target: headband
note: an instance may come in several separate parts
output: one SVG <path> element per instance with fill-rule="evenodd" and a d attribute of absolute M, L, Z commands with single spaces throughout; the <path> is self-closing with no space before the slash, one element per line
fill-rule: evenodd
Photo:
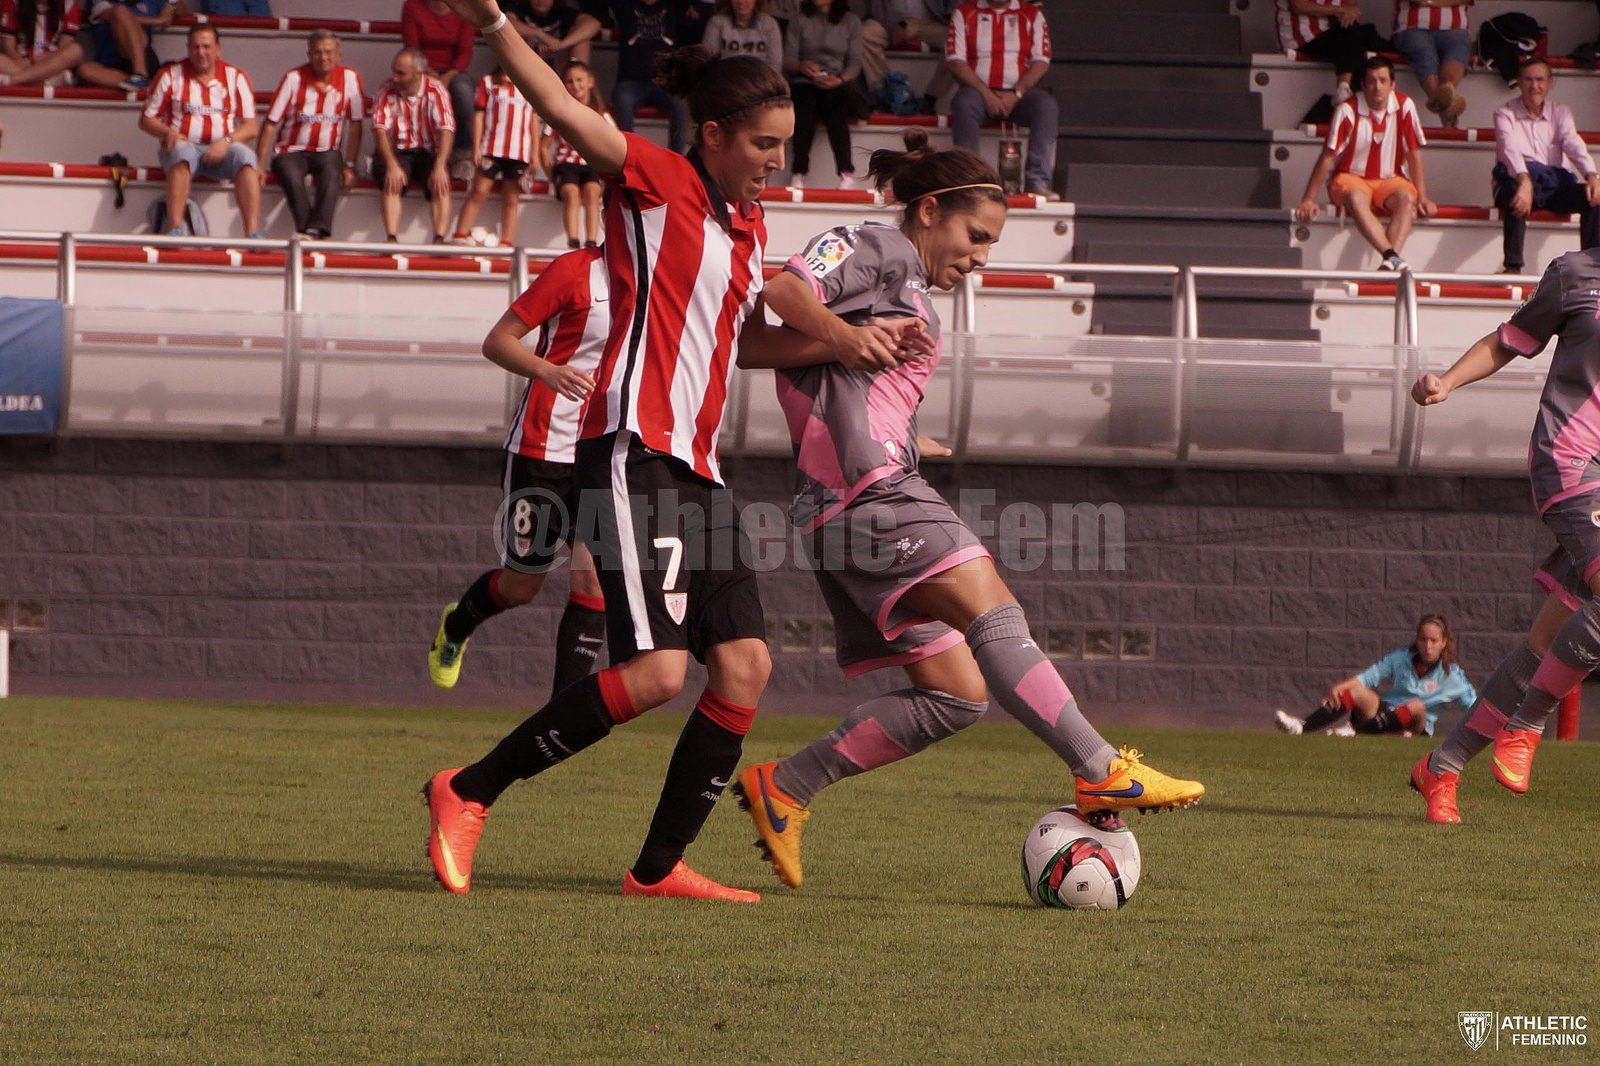
<path fill-rule="evenodd" d="M 945 193 L 967 189 L 986 188 L 998 190 L 1004 195 L 1004 189 L 1001 185 L 994 183 L 973 183 L 948 187 L 921 194 L 913 199 L 920 199 L 926 197 L 936 197 Z"/>

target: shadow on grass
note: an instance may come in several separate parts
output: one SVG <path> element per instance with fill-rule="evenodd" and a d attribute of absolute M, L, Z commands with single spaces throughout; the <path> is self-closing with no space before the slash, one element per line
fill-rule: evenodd
<path fill-rule="evenodd" d="M 407 869 L 358 866 L 334 861 L 304 861 L 207 856 L 161 857 L 73 856 L 40 857 L 0 854 L 0 867 L 48 870 L 68 870 L 320 883 L 358 889 L 410 892 L 442 892 L 424 865 Z M 531 877 L 501 874 L 478 877 L 478 887 L 572 892 L 611 895 L 620 893 L 620 880 L 554 875 Z"/>
<path fill-rule="evenodd" d="M 1244 806 L 1208 802 L 1203 805 L 1203 810 L 1211 814 L 1220 814 L 1285 818 L 1297 818 L 1329 820 L 1422 822 L 1421 812 L 1370 811 L 1276 807 Z M 1137 829 L 1139 821 L 1132 821 L 1131 825 Z"/>

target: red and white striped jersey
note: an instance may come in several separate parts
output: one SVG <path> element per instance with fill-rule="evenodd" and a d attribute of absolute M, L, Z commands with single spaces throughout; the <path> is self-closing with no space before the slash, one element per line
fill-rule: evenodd
<path fill-rule="evenodd" d="M 763 286 L 762 258 L 767 235 L 761 204 L 728 205 L 702 170 L 692 160 L 630 133 L 623 133 L 628 148 L 621 173 L 607 177 L 612 193 L 606 212 L 606 241 L 613 324 L 584 418 L 581 437 L 588 440 L 621 430 L 632 431 L 647 448 L 673 455 L 702 476 L 721 484 L 717 442 L 737 347 L 737 337 Z"/>
<path fill-rule="evenodd" d="M 1336 22 L 1333 17 L 1294 14 L 1290 6 L 1290 0 L 1276 0 L 1277 28 L 1280 47 L 1287 51 L 1298 49 L 1328 30 Z M 1319 0 L 1322 5 L 1335 7 L 1357 6 L 1358 0 Z"/>
<path fill-rule="evenodd" d="M 1002 7 L 992 7 L 977 0 L 967 0 L 952 12 L 946 39 L 946 59 L 964 61 L 985 84 L 994 89 L 1009 89 L 1021 78 L 1031 64 L 1051 59 L 1051 46 L 1048 25 L 1041 8 L 1021 0 L 1012 0 Z"/>
<path fill-rule="evenodd" d="M 1373 181 L 1405 175 L 1405 159 L 1407 151 L 1427 144 L 1414 101 L 1400 92 L 1391 92 L 1387 108 L 1379 113 L 1372 112 L 1361 92 L 1343 102 L 1335 111 L 1324 147 L 1336 154 L 1335 173 L 1350 173 Z"/>
<path fill-rule="evenodd" d="M 196 143 L 209 145 L 231 134 L 244 122 L 255 117 L 256 105 L 252 87 L 247 75 L 237 67 L 218 58 L 211 81 L 201 80 L 188 60 L 162 68 L 150 89 L 143 114 L 175 129 L 185 139 Z"/>
<path fill-rule="evenodd" d="M 439 146 L 442 132 L 456 130 L 452 107 L 446 90 L 438 78 L 425 74 L 421 89 L 415 96 L 407 96 L 391 78 L 383 84 L 374 102 L 371 114 L 373 129 L 387 131 L 393 151 L 435 151 Z"/>
<path fill-rule="evenodd" d="M 582 164 L 586 162 L 579 151 L 562 137 L 550 125 L 544 125 L 542 136 L 551 141 L 552 149 L 551 166 L 566 164 Z M 601 113 L 608 124 L 616 128 L 615 120 L 609 110 Z"/>
<path fill-rule="evenodd" d="M 0 0 L 0 33 L 15 37 L 19 57 L 28 60 L 36 59 L 57 50 L 62 41 L 69 40 L 82 29 L 83 15 L 79 0 L 65 0 L 59 25 L 51 32 L 48 15 L 49 4 L 41 0 L 37 5 L 32 44 L 25 43 L 17 0 Z"/>
<path fill-rule="evenodd" d="M 1432 6 L 1407 0 L 1397 0 L 1394 31 L 1415 28 L 1441 30 L 1467 29 L 1469 24 L 1468 10 L 1473 0 L 1451 6 Z"/>
<path fill-rule="evenodd" d="M 366 115 L 365 101 L 359 75 L 349 67 L 337 66 L 331 71 L 327 85 L 318 83 L 309 63 L 286 73 L 280 83 L 266 119 L 279 126 L 276 144 L 277 152 L 307 151 L 320 152 L 341 148 L 345 120 L 358 124 Z"/>
<path fill-rule="evenodd" d="M 514 302 L 511 309 L 530 329 L 542 329 L 536 353 L 554 365 L 568 365 L 593 376 L 610 331 L 607 267 L 599 247 L 571 251 L 555 259 Z M 568 399 L 542 383 L 530 380 L 508 431 L 505 450 L 547 462 L 574 463 L 583 402 Z"/>
<path fill-rule="evenodd" d="M 499 82 L 491 75 L 485 75 L 478 84 L 474 107 L 484 112 L 483 134 L 477 149 L 486 158 L 499 158 L 531 163 L 533 133 L 538 117 L 533 108 L 510 81 Z"/>

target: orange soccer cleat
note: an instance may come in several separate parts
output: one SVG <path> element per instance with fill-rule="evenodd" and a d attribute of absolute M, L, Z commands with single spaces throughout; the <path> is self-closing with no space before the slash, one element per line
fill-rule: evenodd
<path fill-rule="evenodd" d="M 1460 818 L 1456 798 L 1459 775 L 1450 771 L 1435 775 L 1428 767 L 1428 756 L 1424 756 L 1413 768 L 1410 775 L 1410 786 L 1425 798 L 1426 804 L 1427 821 L 1444 824 L 1460 823 Z"/>
<path fill-rule="evenodd" d="M 790 887 L 798 887 L 802 881 L 800 847 L 803 825 L 809 815 L 808 809 L 780 790 L 771 778 L 776 762 L 768 762 L 749 766 L 739 774 L 733 786 L 740 807 L 751 815 L 758 837 L 756 843 L 783 883 Z"/>
<path fill-rule="evenodd" d="M 1194 805 L 1204 796 L 1205 788 L 1201 782 L 1170 777 L 1142 763 L 1142 754 L 1136 749 L 1124 747 L 1111 762 L 1109 775 L 1102 781 L 1091 782 L 1076 777 L 1076 806 L 1083 813 L 1137 809 L 1141 811 L 1174 809 Z"/>
<path fill-rule="evenodd" d="M 1495 781 L 1514 793 L 1525 794 L 1529 787 L 1533 757 L 1542 735 L 1539 730 L 1515 729 L 1509 727 L 1501 730 L 1494 740 L 1492 764 L 1492 773 Z"/>
<path fill-rule="evenodd" d="M 752 903 L 759 902 L 761 897 L 757 892 L 735 889 L 719 884 L 693 871 L 680 859 L 666 877 L 654 884 L 644 885 L 636 881 L 630 869 L 625 875 L 622 890 L 624 896 L 700 899 Z"/>
<path fill-rule="evenodd" d="M 473 852 L 482 832 L 487 810 L 482 804 L 462 799 L 450 785 L 459 768 L 440 771 L 421 789 L 430 811 L 430 826 L 427 844 L 427 851 L 436 877 L 443 886 L 451 892 L 463 894 L 469 891 Z"/>

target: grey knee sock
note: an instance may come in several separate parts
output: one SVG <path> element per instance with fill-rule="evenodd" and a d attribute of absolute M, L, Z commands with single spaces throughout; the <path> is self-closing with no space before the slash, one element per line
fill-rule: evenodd
<path fill-rule="evenodd" d="M 993 697 L 1009 713 L 1028 728 L 1069 764 L 1074 774 L 1094 783 L 1107 777 L 1115 751 L 1084 718 L 1065 682 L 1031 637 L 1022 609 L 1014 602 L 989 609 L 970 624 L 965 636 Z"/>
<path fill-rule="evenodd" d="M 1489 745 L 1507 721 L 1506 712 L 1501 708 L 1515 708 L 1520 704 L 1540 664 L 1540 658 L 1525 642 L 1501 661 L 1481 691 L 1478 700 L 1429 758 L 1429 770 L 1435 774 L 1446 772 L 1460 774 L 1467 763 Z"/>
<path fill-rule="evenodd" d="M 1542 731 L 1550 714 L 1565 695 L 1582 682 L 1600 663 L 1600 601 L 1590 599 L 1564 623 L 1552 641 L 1550 649 L 1539 666 L 1515 713 L 1507 724 L 1508 728 Z"/>
<path fill-rule="evenodd" d="M 817 792 L 842 779 L 909 756 L 981 719 L 988 703 L 971 703 L 941 692 L 920 688 L 908 688 L 890 692 L 855 708 L 836 729 L 778 764 L 772 778 L 780 789 L 802 805 L 808 805 Z"/>

